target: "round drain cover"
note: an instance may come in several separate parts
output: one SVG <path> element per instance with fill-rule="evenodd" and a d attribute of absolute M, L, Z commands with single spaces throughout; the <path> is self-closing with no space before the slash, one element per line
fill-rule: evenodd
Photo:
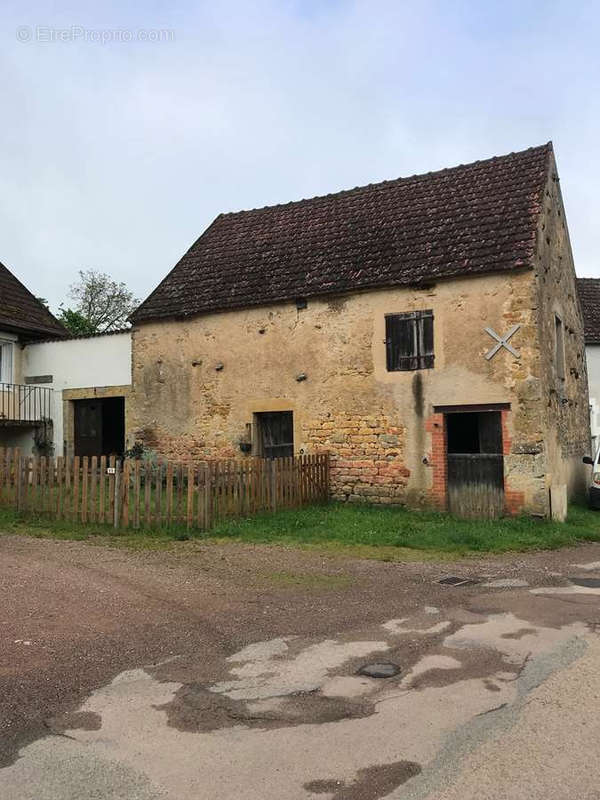
<path fill-rule="evenodd" d="M 390 662 L 379 662 L 362 666 L 358 671 L 359 674 L 374 678 L 387 678 L 392 677 L 400 673 L 401 669 L 398 665 Z"/>

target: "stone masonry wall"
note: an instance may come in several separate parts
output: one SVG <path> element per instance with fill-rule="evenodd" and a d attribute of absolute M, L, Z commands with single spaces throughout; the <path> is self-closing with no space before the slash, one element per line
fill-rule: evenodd
<path fill-rule="evenodd" d="M 480 404 L 509 404 L 505 422 L 505 476 L 509 509 L 547 513 L 547 496 L 544 446 L 546 418 L 542 408 L 535 276 L 532 270 L 448 281 L 422 289 L 398 288 L 338 297 L 309 299 L 307 307 L 299 310 L 291 303 L 140 325 L 133 333 L 133 387 L 127 410 L 128 445 L 140 441 L 163 455 L 178 460 L 243 457 L 238 444 L 252 429 L 256 454 L 256 414 L 268 411 L 293 411 L 295 453 L 331 452 L 332 496 L 352 502 L 398 503 L 444 508 L 446 503 L 446 466 L 444 417 L 435 407 Z M 434 315 L 435 367 L 414 372 L 387 372 L 385 354 L 385 314 L 430 308 Z M 503 349 L 490 361 L 484 356 L 494 342 L 485 331 L 486 326 L 504 334 L 514 323 L 522 326 L 510 342 L 520 351 L 519 360 Z"/>
<path fill-rule="evenodd" d="M 539 404 L 542 410 L 546 434 L 544 443 L 545 465 L 545 477 L 547 488 L 566 486 L 569 496 L 585 496 L 587 481 L 587 469 L 582 463 L 582 456 L 590 453 L 589 402 L 588 385 L 582 315 L 577 294 L 575 269 L 556 165 L 553 158 L 550 166 L 537 235 L 536 274 L 537 295 L 536 299 L 537 321 L 540 344 L 540 373 Z M 555 317 L 560 317 L 563 325 L 565 378 L 561 379 L 557 372 Z"/>
<path fill-rule="evenodd" d="M 330 413 L 315 419 L 308 420 L 304 428 L 304 439 L 312 452 L 329 452 L 331 457 L 330 473 L 332 484 L 332 495 L 334 499 L 356 502 L 366 501 L 385 504 L 402 501 L 411 472 L 405 465 L 404 456 L 405 428 L 392 424 L 392 420 L 384 416 Z"/>

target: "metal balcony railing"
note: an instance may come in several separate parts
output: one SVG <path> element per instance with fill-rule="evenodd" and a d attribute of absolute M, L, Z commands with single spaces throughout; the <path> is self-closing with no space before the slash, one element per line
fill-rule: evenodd
<path fill-rule="evenodd" d="M 4 383 L 0 383 L 0 425 L 14 424 L 21 425 L 31 425 L 49 421 L 52 413 L 52 389 L 38 386 Z"/>

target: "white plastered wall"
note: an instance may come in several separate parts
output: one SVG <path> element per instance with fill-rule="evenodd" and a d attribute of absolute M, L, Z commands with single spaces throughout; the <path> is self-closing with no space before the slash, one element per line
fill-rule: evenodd
<path fill-rule="evenodd" d="M 128 386 L 131 382 L 131 335 L 128 331 L 117 333 L 77 339 L 42 342 L 27 345 L 23 352 L 23 372 L 24 380 L 44 376 L 52 377 L 52 382 L 34 384 L 53 389 L 52 413 L 54 436 L 54 455 L 63 455 L 63 445 L 65 437 L 63 425 L 63 390 L 69 390 L 95 387 Z"/>
<path fill-rule="evenodd" d="M 586 357 L 588 376 L 590 403 L 590 417 L 592 441 L 595 453 L 600 445 L 600 345 L 588 345 L 586 347 Z"/>

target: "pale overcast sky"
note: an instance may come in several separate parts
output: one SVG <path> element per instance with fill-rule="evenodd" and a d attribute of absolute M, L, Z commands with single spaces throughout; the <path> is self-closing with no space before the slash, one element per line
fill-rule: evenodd
<path fill-rule="evenodd" d="M 0 259 L 35 293 L 58 305 L 80 268 L 97 268 L 127 282 L 140 297 L 146 296 L 219 212 L 272 204 L 458 164 L 554 140 L 578 274 L 600 276 L 597 237 L 600 196 L 599 128 L 600 2 L 369 1 L 138 2 L 3 2 L 0 12 L 2 82 Z M 119 37 L 133 41 L 98 41 Z"/>

